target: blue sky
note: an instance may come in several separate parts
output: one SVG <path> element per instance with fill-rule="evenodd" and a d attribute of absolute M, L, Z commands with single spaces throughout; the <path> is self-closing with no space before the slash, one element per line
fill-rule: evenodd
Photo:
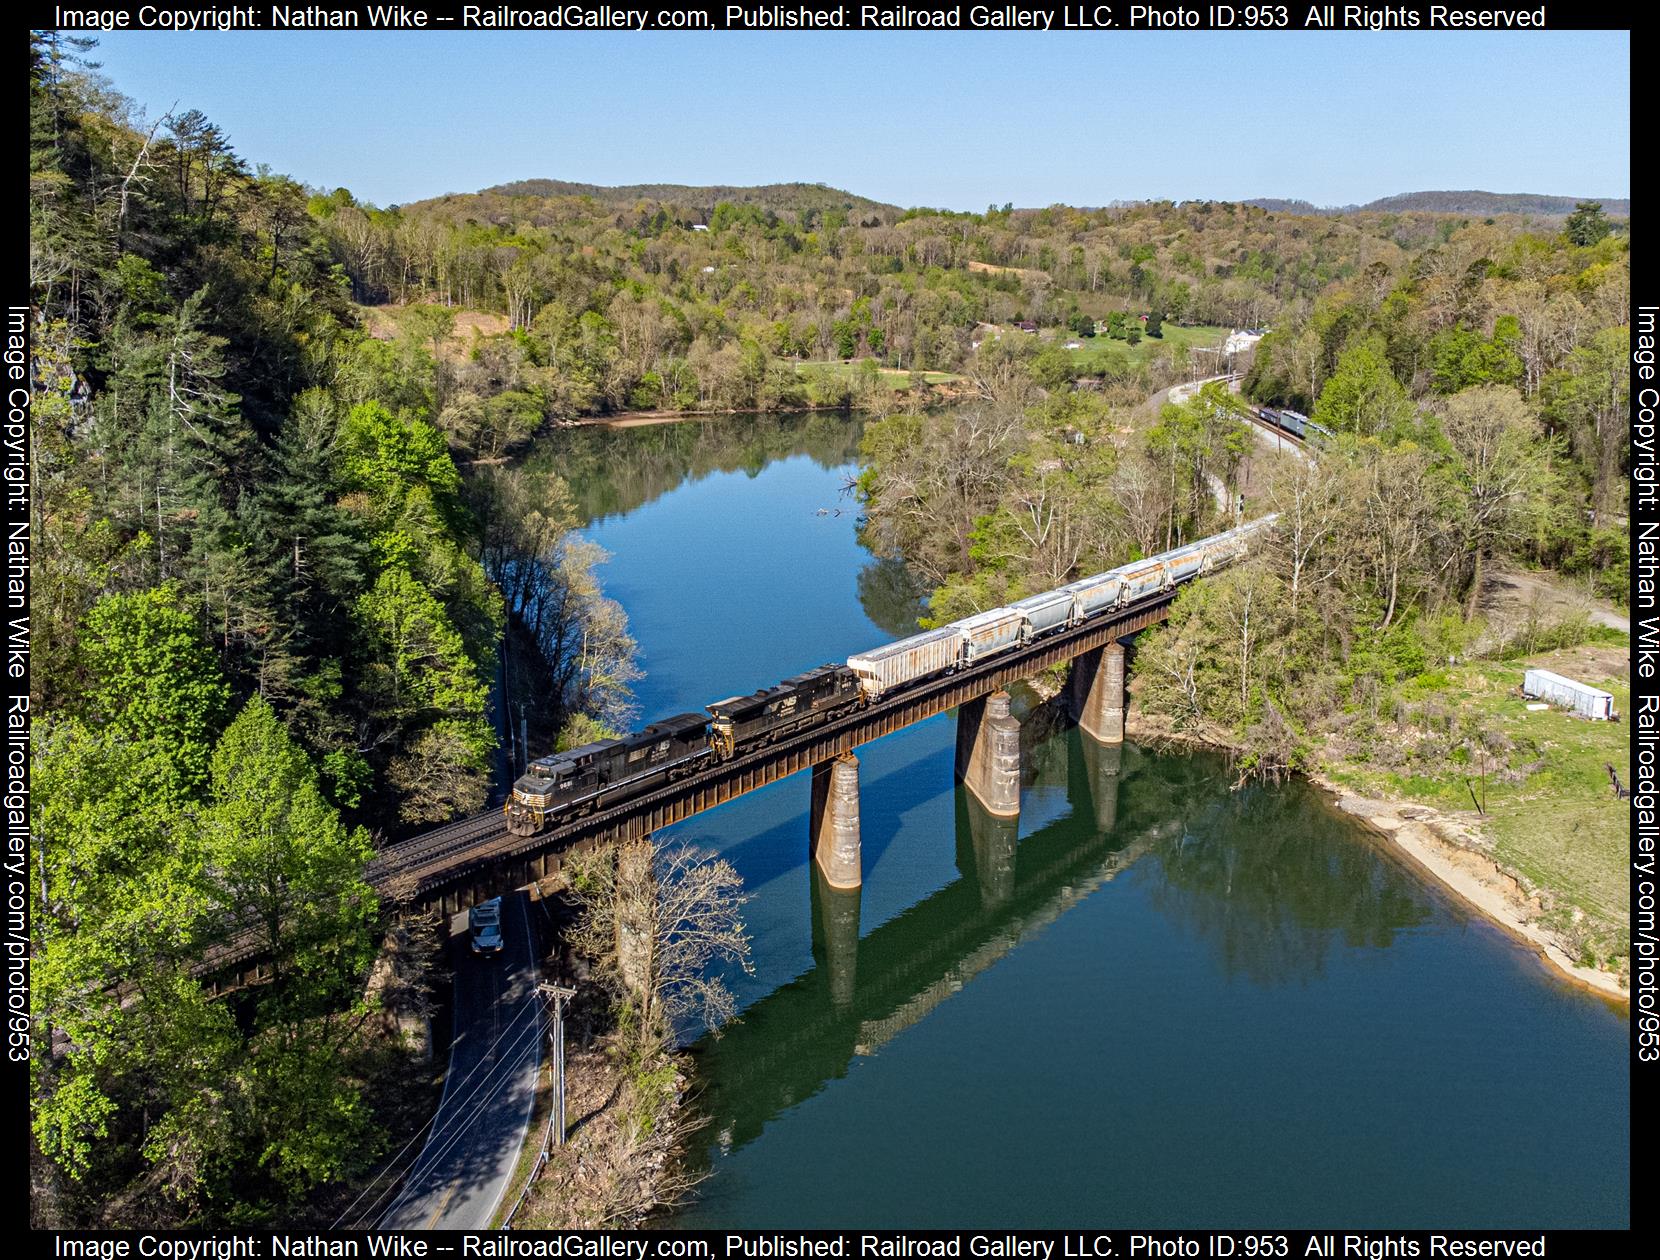
<path fill-rule="evenodd" d="M 225 129 L 241 155 L 314 186 L 341 186 L 383 206 L 535 176 L 604 184 L 822 182 L 891 203 L 983 210 L 989 203 L 1099 205 L 1116 199 L 1287 197 L 1337 205 L 1420 189 L 1472 189 L 1613 197 L 1629 196 L 1630 41 L 1627 32 L 1453 33 L 495 33 L 106 33 L 91 57 L 149 114 L 196 107 Z"/>

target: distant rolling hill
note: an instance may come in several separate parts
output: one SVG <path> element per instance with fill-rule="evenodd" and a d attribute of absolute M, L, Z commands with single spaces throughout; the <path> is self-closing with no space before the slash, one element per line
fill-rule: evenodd
<path fill-rule="evenodd" d="M 1401 194 L 1375 200 L 1366 204 L 1337 207 L 1317 207 L 1306 201 L 1268 198 L 1252 199 L 1248 204 L 1279 213 L 1326 215 L 1363 212 L 1419 212 L 1481 216 L 1510 213 L 1550 217 L 1567 216 L 1580 201 L 1599 201 L 1607 215 L 1625 217 L 1630 215 L 1630 199 L 1560 196 L 1526 193 L 1495 193 L 1477 190 L 1425 191 Z"/>
<path fill-rule="evenodd" d="M 659 183 L 612 186 L 539 178 L 498 184 L 473 194 L 454 194 L 422 203 L 494 207 L 485 217 L 512 216 L 528 202 L 539 202 L 551 213 L 562 198 L 585 198 L 623 212 L 644 205 L 670 209 L 680 220 L 706 220 L 720 203 L 757 207 L 783 217 L 810 222 L 830 212 L 843 212 L 851 223 L 867 227 L 895 223 L 904 213 L 903 208 L 822 184 L 799 182 L 752 186 L 663 184 Z M 1627 219 L 1630 213 L 1630 199 L 1578 197 L 1470 190 L 1413 192 L 1383 198 L 1361 205 L 1318 207 L 1302 199 L 1256 198 L 1244 203 L 1276 213 L 1325 216 L 1356 213 L 1424 213 L 1482 217 L 1507 213 L 1559 219 L 1571 213 L 1578 201 L 1599 201 L 1608 215 Z"/>
<path fill-rule="evenodd" d="M 720 202 L 756 206 L 779 213 L 845 211 L 853 222 L 892 222 L 902 213 L 902 209 L 821 184 L 791 183 L 750 186 L 651 184 L 605 186 L 550 179 L 529 179 L 502 184 L 483 190 L 483 195 L 538 198 L 587 197 L 605 204 L 634 205 L 642 201 L 683 207 L 707 214 Z"/>

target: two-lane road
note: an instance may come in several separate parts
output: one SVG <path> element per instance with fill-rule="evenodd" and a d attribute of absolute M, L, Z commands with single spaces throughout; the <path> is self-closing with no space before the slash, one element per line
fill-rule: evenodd
<path fill-rule="evenodd" d="M 386 1229 L 488 1229 L 513 1173 L 532 1114 L 543 1027 L 528 897 L 521 891 L 503 898 L 503 948 L 498 956 L 474 956 L 467 933 L 452 940 L 450 949 L 454 978 L 454 1032 L 444 1094 L 430 1134 L 399 1195 L 379 1224 Z"/>

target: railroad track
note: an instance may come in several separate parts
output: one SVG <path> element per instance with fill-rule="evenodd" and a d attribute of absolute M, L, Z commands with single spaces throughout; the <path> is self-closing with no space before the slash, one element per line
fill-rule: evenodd
<path fill-rule="evenodd" d="M 1307 446 L 1306 439 L 1293 434 L 1287 430 L 1262 419 L 1253 411 L 1249 411 L 1247 415 L 1250 423 L 1282 440 L 1296 448 L 1303 448 Z"/>
<path fill-rule="evenodd" d="M 416 867 L 428 866 L 466 850 L 499 834 L 506 834 L 505 815 L 498 809 L 491 809 L 386 847 L 372 859 L 365 870 L 370 883 L 380 887 L 392 877 Z"/>
<path fill-rule="evenodd" d="M 668 821 L 717 805 L 803 768 L 778 769 L 812 750 L 834 757 L 833 744 L 853 746 L 959 705 L 1043 667 L 1100 646 L 1108 638 L 1133 632 L 1152 622 L 1177 593 L 1175 587 L 1067 631 L 1045 637 L 1016 654 L 1000 654 L 956 672 L 924 681 L 854 712 L 663 785 L 650 791 L 529 838 L 509 833 L 504 813 L 494 808 L 386 847 L 368 862 L 364 877 L 378 892 L 398 902 L 418 896 L 497 861 L 564 848 L 702 794 L 710 794 L 706 803 Z M 211 952 L 200 971 L 221 971 L 259 956 L 259 935 L 244 931 Z M 895 724 L 909 710 L 917 715 Z"/>

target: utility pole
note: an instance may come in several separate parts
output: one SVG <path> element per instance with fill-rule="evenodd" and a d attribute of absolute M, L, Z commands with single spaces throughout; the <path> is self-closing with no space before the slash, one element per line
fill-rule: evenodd
<path fill-rule="evenodd" d="M 513 1207 L 509 1210 L 500 1227 L 504 1230 L 510 1229 L 514 1218 L 527 1199 L 538 1176 L 548 1162 L 550 1141 L 556 1125 L 561 1147 L 565 1142 L 564 1045 L 563 1032 L 564 1003 L 575 996 L 575 989 L 542 982 L 537 985 L 537 992 L 545 999 L 551 999 L 554 1007 L 554 1019 L 549 1033 L 553 1051 L 555 1086 L 555 1109 L 545 1130 L 541 1151 Z"/>
<path fill-rule="evenodd" d="M 544 1138 L 543 1161 L 547 1156 L 549 1137 L 556 1131 L 558 1135 L 557 1144 L 563 1147 L 566 1137 L 565 1092 L 565 1065 L 563 1025 L 565 1002 L 575 996 L 575 989 L 544 982 L 538 985 L 538 991 L 543 997 L 552 1001 L 554 1014 L 550 1034 L 552 1045 L 555 1097 L 555 1112 L 548 1131 Z"/>

